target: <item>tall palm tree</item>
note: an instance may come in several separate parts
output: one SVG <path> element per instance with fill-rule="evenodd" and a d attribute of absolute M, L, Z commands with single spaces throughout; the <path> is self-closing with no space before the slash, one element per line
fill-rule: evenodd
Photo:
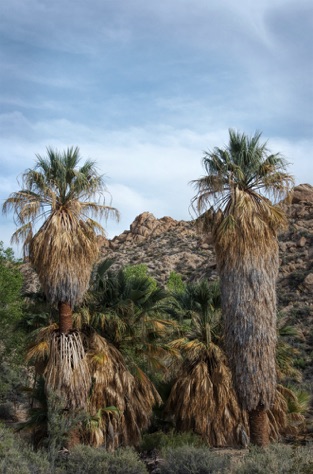
<path fill-rule="evenodd" d="M 212 229 L 220 277 L 221 289 L 222 309 L 225 328 L 225 347 L 233 374 L 235 386 L 243 409 L 249 412 L 251 442 L 260 445 L 266 445 L 269 441 L 267 421 L 267 412 L 273 403 L 276 386 L 275 352 L 276 342 L 276 281 L 279 263 L 278 254 L 277 232 L 287 222 L 283 210 L 277 203 L 288 195 L 294 179 L 286 172 L 286 162 L 280 154 L 271 154 L 267 148 L 267 143 L 260 143 L 261 133 L 256 132 L 252 138 L 233 130 L 229 130 L 229 145 L 222 149 L 217 147 L 205 154 L 203 160 L 206 175 L 192 182 L 197 192 L 192 201 L 192 205 L 200 215 L 206 211 L 200 220 L 204 230 Z"/>
<path fill-rule="evenodd" d="M 47 147 L 47 157 L 36 155 L 37 161 L 34 169 L 28 169 L 22 176 L 22 189 L 11 194 L 3 205 L 3 213 L 13 210 L 18 228 L 11 238 L 13 242 L 24 242 L 24 251 L 38 275 L 44 292 L 48 300 L 59 308 L 59 327 L 52 337 L 49 360 L 46 371 L 46 387 L 61 392 L 71 407 L 85 405 L 90 383 L 90 378 L 84 350 L 79 333 L 73 331 L 72 318 L 73 308 L 82 298 L 88 286 L 92 267 L 98 255 L 97 232 L 104 232 L 101 225 L 92 218 L 97 217 L 118 216 L 116 209 L 106 205 L 104 197 L 105 187 L 103 177 L 98 174 L 94 161 L 88 160 L 81 166 L 79 148 L 69 148 L 62 153 Z"/>

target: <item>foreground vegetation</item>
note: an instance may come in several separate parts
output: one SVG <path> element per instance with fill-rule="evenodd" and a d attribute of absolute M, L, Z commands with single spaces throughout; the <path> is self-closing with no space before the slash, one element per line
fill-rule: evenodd
<path fill-rule="evenodd" d="M 69 454 L 65 451 L 58 452 L 51 456 L 51 452 L 44 450 L 34 451 L 31 447 L 5 427 L 0 424 L 0 472 L 8 474 L 64 474 L 95 474 L 99 473 L 112 474 L 144 474 L 150 472 L 152 465 L 159 474 L 208 474 L 212 473 L 229 474 L 295 474 L 311 474 L 313 467 L 313 453 L 312 446 L 300 447 L 294 447 L 287 445 L 273 444 L 266 451 L 254 448 L 239 455 L 231 451 L 221 452 L 205 447 L 191 436 L 187 439 L 171 436 L 162 435 L 162 443 L 155 445 L 159 448 L 157 461 L 153 462 L 156 456 L 144 459 L 140 453 L 130 448 L 122 448 L 112 452 L 102 449 L 79 445 L 74 447 Z"/>

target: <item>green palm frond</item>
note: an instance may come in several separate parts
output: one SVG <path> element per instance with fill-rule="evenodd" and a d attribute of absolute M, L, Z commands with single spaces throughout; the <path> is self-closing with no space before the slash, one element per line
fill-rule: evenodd
<path fill-rule="evenodd" d="M 261 133 L 257 131 L 252 138 L 229 129 L 229 144 L 225 149 L 215 148 L 210 152 L 206 152 L 203 159 L 203 164 L 207 175 L 191 182 L 198 192 L 192 200 L 192 207 L 200 214 L 208 208 L 218 209 L 222 210 L 224 219 L 231 216 L 237 221 L 240 209 L 243 210 L 249 205 L 249 201 L 255 201 L 254 208 L 261 216 L 267 213 L 267 220 L 275 210 L 274 205 L 268 208 L 266 198 L 270 196 L 276 203 L 283 199 L 289 194 L 293 184 L 293 178 L 285 170 L 287 163 L 280 154 L 269 154 L 266 143 L 260 143 Z M 273 219 L 278 227 L 281 223 L 277 216 Z M 238 191 L 242 192 L 239 200 Z"/>
<path fill-rule="evenodd" d="M 279 380 L 283 381 L 287 379 L 292 379 L 301 383 L 302 377 L 302 373 L 295 366 L 296 357 L 300 354 L 299 350 L 291 342 L 295 340 L 303 340 L 303 334 L 301 330 L 293 325 L 289 324 L 288 316 L 283 316 L 280 314 L 278 315 L 277 326 L 278 338 L 276 350 L 276 359 L 277 371 Z"/>

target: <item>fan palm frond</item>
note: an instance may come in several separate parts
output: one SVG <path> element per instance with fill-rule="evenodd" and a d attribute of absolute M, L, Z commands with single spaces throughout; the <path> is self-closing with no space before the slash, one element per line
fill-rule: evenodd
<path fill-rule="evenodd" d="M 89 403 L 89 411 L 94 417 L 104 406 L 114 406 L 118 412 L 101 411 L 101 419 L 97 427 L 97 438 L 90 438 L 90 443 L 103 444 L 108 448 L 113 449 L 121 445 L 135 445 L 139 442 L 142 430 L 146 429 L 149 425 L 152 413 L 152 406 L 161 403 L 161 398 L 151 381 L 138 367 L 135 375 L 131 374 L 127 369 L 123 358 L 120 352 L 94 332 L 88 341 L 89 345 L 88 359 L 93 381 Z"/>
<path fill-rule="evenodd" d="M 297 435 L 304 426 L 305 424 L 305 412 L 307 411 L 310 401 L 310 394 L 304 391 L 299 391 L 294 388 L 284 386 L 280 384 L 277 386 L 274 404 L 268 414 L 270 425 L 270 435 L 273 440 L 279 440 L 281 436 Z"/>
<path fill-rule="evenodd" d="M 208 349 L 204 344 L 193 341 L 189 345 L 187 351 L 190 357 L 190 351 L 194 351 L 190 358 L 186 359 L 176 381 L 173 386 L 166 404 L 166 413 L 174 418 L 176 429 L 183 431 L 194 431 L 202 436 L 210 446 L 241 446 L 242 429 L 249 433 L 246 414 L 240 408 L 235 391 L 233 387 L 231 373 L 225 362 L 225 357 L 220 349 L 212 343 Z"/>

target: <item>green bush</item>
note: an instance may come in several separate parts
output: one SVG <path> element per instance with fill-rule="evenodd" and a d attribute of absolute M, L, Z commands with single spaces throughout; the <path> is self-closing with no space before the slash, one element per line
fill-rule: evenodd
<path fill-rule="evenodd" d="M 182 293 L 185 291 L 186 287 L 185 283 L 183 282 L 182 275 L 174 271 L 171 271 L 166 284 L 167 289 L 172 293 L 176 294 L 178 293 Z"/>
<path fill-rule="evenodd" d="M 186 445 L 199 447 L 206 446 L 205 441 L 198 435 L 192 432 L 178 433 L 173 432 L 165 433 L 161 431 L 156 432 L 143 435 L 142 441 L 140 445 L 140 451 L 145 452 L 150 452 L 153 450 L 161 450 L 165 448 L 174 448 Z"/>
<path fill-rule="evenodd" d="M 137 454 L 132 449 L 124 448 L 111 453 L 101 448 L 94 448 L 87 446 L 79 445 L 72 449 L 70 453 L 66 459 L 62 460 L 58 463 L 59 472 L 71 474 L 148 474 L 144 464 L 139 459 Z"/>
<path fill-rule="evenodd" d="M 9 429 L 0 424 L 0 472 L 7 474 L 48 474 L 51 472 L 48 460 L 46 454 L 43 452 L 35 452 L 17 436 L 12 433 Z"/>
<path fill-rule="evenodd" d="M 1 323 L 0 340 L 0 402 L 5 404 L 8 400 L 16 402 L 22 399 L 20 387 L 26 383 L 27 378 L 27 374 L 22 366 L 24 359 L 24 348 L 25 342 L 23 332 L 18 329 L 18 325 L 22 318 L 22 311 L 23 305 L 22 290 L 23 278 L 19 268 L 19 263 L 15 261 L 12 249 L 4 249 L 2 242 L 0 240 L 0 319 Z"/>
<path fill-rule="evenodd" d="M 313 471 L 313 451 L 312 446 L 298 447 L 294 447 L 290 445 L 274 444 L 265 449 L 257 448 L 256 447 L 252 448 L 248 455 L 244 457 L 235 470 L 235 474 L 303 474 L 311 474 Z"/>
<path fill-rule="evenodd" d="M 148 272 L 148 268 L 146 264 L 138 264 L 134 265 L 128 265 L 123 268 L 123 272 L 126 278 L 126 279 L 131 280 L 131 279 L 138 280 L 146 279 L 149 283 L 149 288 L 151 292 L 155 291 L 158 287 L 158 283 L 157 282 Z"/>
<path fill-rule="evenodd" d="M 163 451 L 162 454 L 164 461 L 160 466 L 160 474 L 199 474 L 222 473 L 228 473 L 230 468 L 230 460 L 229 456 L 216 453 L 205 447 L 199 448 L 192 446 L 185 445 L 177 448 L 168 448 Z"/>

